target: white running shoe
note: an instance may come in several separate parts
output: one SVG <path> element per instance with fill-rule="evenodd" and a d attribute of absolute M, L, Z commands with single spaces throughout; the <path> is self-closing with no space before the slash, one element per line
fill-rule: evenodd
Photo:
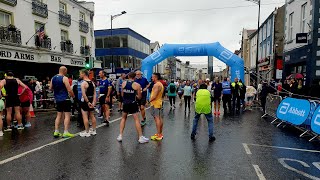
<path fill-rule="evenodd" d="M 90 137 L 92 135 L 88 132 L 84 131 L 82 133 L 81 131 L 79 135 L 81 136 L 79 137 Z"/>
<path fill-rule="evenodd" d="M 143 136 L 141 136 L 138 141 L 139 141 L 140 144 L 148 143 L 149 141 L 149 139 Z"/>
<path fill-rule="evenodd" d="M 122 142 L 122 135 L 120 135 L 117 137 L 117 141 Z"/>
<path fill-rule="evenodd" d="M 0 136 L 1 138 L 4 134 L 3 131 L 0 131 Z"/>
<path fill-rule="evenodd" d="M 94 130 L 90 128 L 89 132 L 90 134 L 91 135 L 95 135 L 93 136 L 97 135 L 97 134 L 96 130 Z"/>

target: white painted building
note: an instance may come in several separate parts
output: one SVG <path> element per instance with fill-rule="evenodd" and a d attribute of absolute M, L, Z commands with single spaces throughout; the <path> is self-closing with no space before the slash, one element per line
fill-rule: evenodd
<path fill-rule="evenodd" d="M 296 34 L 299 33 L 309 33 L 311 25 L 310 21 L 312 20 L 312 15 L 310 12 L 312 9 L 312 5 L 311 0 L 286 0 L 286 13 L 285 20 L 286 18 L 285 27 L 285 41 L 284 52 L 290 51 L 303 46 L 308 45 L 306 44 L 297 44 L 296 41 Z M 311 39 L 311 36 L 309 36 L 309 39 Z"/>
<path fill-rule="evenodd" d="M 65 65 L 71 70 L 77 71 L 85 66 L 87 57 L 87 62 L 95 56 L 95 47 L 93 31 L 94 25 L 93 19 L 94 15 L 94 3 L 90 2 L 71 0 L 0 0 L 0 49 L 1 51 L 0 60 L 6 63 L 1 63 L 0 71 L 4 71 L 9 69 L 15 71 L 21 76 L 27 75 L 44 76 L 49 76 L 57 72 L 56 66 Z M 101 61 L 94 61 L 93 68 L 101 68 Z M 39 33 L 36 32 L 44 26 L 44 31 L 43 38 L 39 38 Z M 20 72 L 19 66 L 25 68 L 24 72 Z"/>
<path fill-rule="evenodd" d="M 176 61 L 176 78 L 178 79 L 182 79 L 181 72 L 181 62 L 182 64 L 181 60 L 177 59 L 176 59 L 175 63 Z"/>
<path fill-rule="evenodd" d="M 166 71 L 167 65 L 168 64 L 167 59 L 165 59 L 154 67 L 153 71 L 156 72 L 160 73 L 163 77 L 164 75 L 165 77 L 167 70 Z M 150 49 L 151 55 L 154 51 L 155 52 L 161 48 L 160 44 L 157 40 L 156 42 L 150 43 Z"/>

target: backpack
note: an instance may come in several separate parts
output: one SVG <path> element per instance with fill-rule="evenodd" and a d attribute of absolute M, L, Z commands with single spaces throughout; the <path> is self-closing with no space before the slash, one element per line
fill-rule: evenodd
<path fill-rule="evenodd" d="M 170 93 L 175 93 L 176 92 L 176 88 L 175 85 L 170 85 Z"/>

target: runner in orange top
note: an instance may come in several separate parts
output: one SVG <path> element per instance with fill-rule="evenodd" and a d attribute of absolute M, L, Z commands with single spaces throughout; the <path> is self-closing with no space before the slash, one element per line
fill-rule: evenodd
<path fill-rule="evenodd" d="M 161 79 L 161 75 L 158 73 L 154 73 L 152 76 L 152 81 L 154 82 L 154 86 L 153 86 L 150 99 L 151 109 L 151 113 L 154 118 L 156 123 L 157 132 L 158 133 L 153 136 L 151 136 L 151 140 L 155 140 L 159 141 L 163 139 L 162 128 L 163 130 L 163 121 L 161 118 L 161 111 L 163 99 L 162 94 L 163 96 L 164 88 L 162 84 L 159 80 Z"/>

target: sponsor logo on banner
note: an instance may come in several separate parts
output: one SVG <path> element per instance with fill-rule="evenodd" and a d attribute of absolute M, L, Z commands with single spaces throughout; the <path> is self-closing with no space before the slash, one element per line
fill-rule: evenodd
<path fill-rule="evenodd" d="M 304 123 L 307 119 L 310 113 L 311 109 L 311 105 L 309 101 L 308 100 L 291 98 L 287 98 L 283 100 L 278 107 L 277 111 L 277 115 L 278 119 L 291 123 L 295 125 L 300 125 Z"/>
<path fill-rule="evenodd" d="M 313 131 L 318 134 L 320 134 L 320 106 L 318 106 L 318 107 L 314 113 L 311 121 L 311 127 L 312 131 Z"/>

